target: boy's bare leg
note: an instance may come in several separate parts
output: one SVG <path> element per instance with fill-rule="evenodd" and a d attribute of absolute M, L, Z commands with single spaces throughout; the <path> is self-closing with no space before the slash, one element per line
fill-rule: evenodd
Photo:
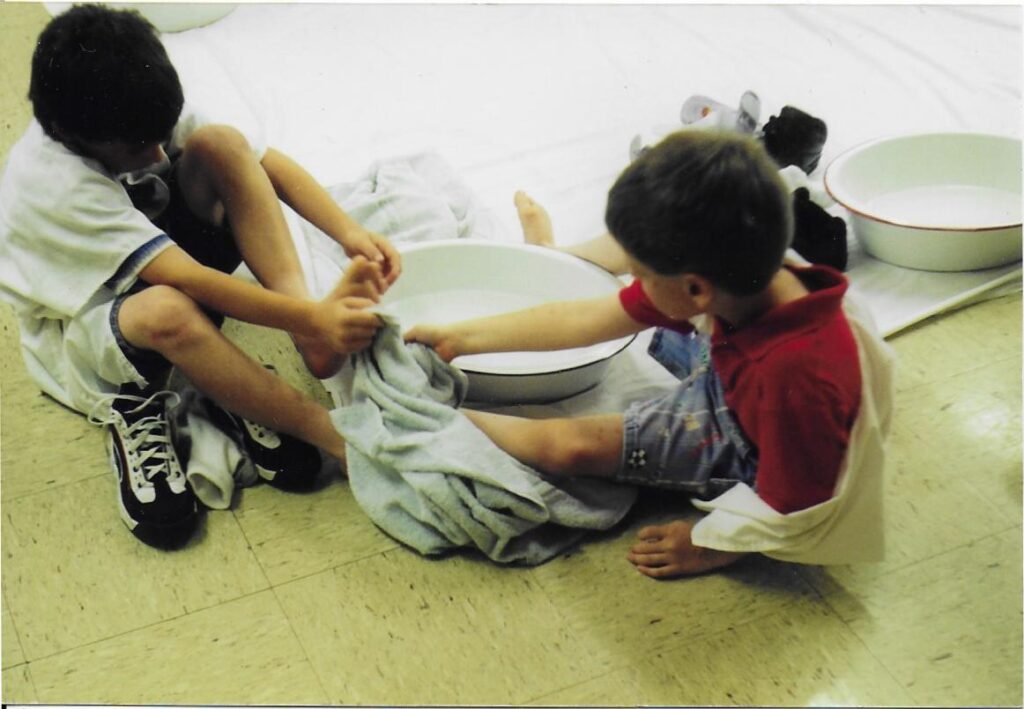
<path fill-rule="evenodd" d="M 235 129 L 225 126 L 207 126 L 197 130 L 187 142 L 177 169 L 180 188 L 190 209 L 203 220 L 219 225 L 227 218 L 242 258 L 262 285 L 273 290 L 297 297 L 309 297 L 300 263 L 275 191 L 268 175 L 254 156 L 246 139 Z"/>
<path fill-rule="evenodd" d="M 525 464 L 549 475 L 612 477 L 619 469 L 622 455 L 623 419 L 621 415 L 604 415 L 576 418 L 535 420 L 468 410 L 463 412 L 498 446 Z M 647 526 L 641 529 L 627 557 L 639 572 L 653 578 L 665 578 L 703 573 L 732 564 L 746 555 L 695 546 L 691 539 L 692 522 L 681 520 L 662 525 Z"/>
<path fill-rule="evenodd" d="M 623 445 L 623 417 L 616 414 L 582 417 L 539 420 L 468 410 L 463 410 L 467 417 L 499 447 L 521 462 L 549 475 L 612 477 L 620 468 Z"/>
<path fill-rule="evenodd" d="M 243 260 L 261 284 L 270 289 L 300 299 L 310 299 L 302 268 L 276 193 L 267 173 L 256 159 L 247 141 L 237 130 L 224 126 L 207 126 L 196 131 L 187 143 L 178 167 L 181 190 L 190 209 L 203 220 L 219 225 L 227 218 Z M 309 369 L 317 376 L 326 376 L 336 370 L 342 358 L 324 346 L 308 338 L 292 336 L 297 348 Z"/>
<path fill-rule="evenodd" d="M 514 195 L 514 202 L 523 232 L 525 242 L 529 244 L 555 248 L 555 241 L 550 218 L 546 210 L 523 191 L 517 191 Z"/>
<path fill-rule="evenodd" d="M 157 351 L 183 372 L 199 389 L 223 407 L 243 417 L 278 431 L 292 435 L 318 447 L 339 460 L 344 461 L 344 440 L 334 427 L 325 408 L 261 366 L 226 338 L 192 300 L 175 289 L 163 286 L 153 286 L 125 299 L 119 313 L 119 328 L 128 342 L 139 348 Z"/>
<path fill-rule="evenodd" d="M 560 250 L 591 262 L 616 275 L 621 275 L 629 272 L 629 264 L 626 254 L 610 234 L 605 234 L 581 243 Z M 553 248 L 557 248 L 549 215 L 544 208 L 524 192 L 518 190 L 513 197 L 526 243 Z"/>
<path fill-rule="evenodd" d="M 624 275 L 630 271 L 630 266 L 626 253 L 610 234 L 605 234 L 565 249 L 566 252 L 588 261 L 615 275 Z"/>

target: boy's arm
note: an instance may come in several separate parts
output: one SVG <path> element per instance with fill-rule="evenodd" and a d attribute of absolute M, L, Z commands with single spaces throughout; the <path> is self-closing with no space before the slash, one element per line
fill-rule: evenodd
<path fill-rule="evenodd" d="M 361 255 L 373 262 L 381 263 L 388 284 L 393 283 L 401 273 L 401 260 L 397 251 L 385 237 L 367 230 L 351 218 L 310 174 L 290 157 L 272 148 L 268 148 L 261 162 L 278 196 L 301 216 L 339 243 L 350 258 Z"/>
<path fill-rule="evenodd" d="M 322 340 L 337 352 L 357 351 L 368 345 L 381 323 L 375 313 L 364 310 L 379 299 L 378 288 L 364 283 L 350 283 L 344 277 L 333 293 L 322 301 L 308 301 L 295 298 L 246 282 L 200 264 L 179 247 L 169 246 L 140 271 L 140 278 L 151 285 L 167 285 L 187 295 L 198 303 L 223 314 L 240 320 Z"/>
<path fill-rule="evenodd" d="M 648 326 L 634 320 L 624 311 L 617 293 L 594 299 L 550 303 L 519 311 L 445 325 L 419 325 L 407 332 L 404 339 L 432 346 L 444 360 L 450 361 L 457 356 L 489 352 L 522 351 L 547 351 L 586 346 L 638 333 Z"/>

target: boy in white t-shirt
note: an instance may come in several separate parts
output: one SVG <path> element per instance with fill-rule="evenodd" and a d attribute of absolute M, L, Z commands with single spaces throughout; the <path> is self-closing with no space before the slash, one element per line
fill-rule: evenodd
<path fill-rule="evenodd" d="M 172 364 L 226 411 L 223 417 L 238 429 L 261 476 L 279 488 L 310 488 L 320 468 L 320 449 L 343 461 L 344 444 L 324 408 L 271 373 L 227 340 L 218 328 L 224 315 L 289 332 L 313 374 L 326 377 L 338 369 L 341 355 L 367 347 L 381 322 L 367 309 L 400 274 L 400 258 L 387 239 L 364 229 L 345 214 L 308 173 L 282 153 L 258 144 L 230 126 L 209 124 L 184 105 L 181 83 L 154 27 L 135 12 L 85 4 L 55 17 L 41 34 L 32 61 L 30 93 L 35 119 L 11 151 L 0 186 L 0 295 L 17 309 L 26 368 L 44 391 L 62 403 L 108 425 L 112 462 L 118 475 L 121 516 L 137 537 L 159 548 L 181 546 L 196 528 L 197 504 L 170 440 L 163 387 Z M 278 199 L 338 241 L 354 262 L 334 292 L 322 301 L 311 300 Z M 261 285 L 229 276 L 244 261 Z"/>

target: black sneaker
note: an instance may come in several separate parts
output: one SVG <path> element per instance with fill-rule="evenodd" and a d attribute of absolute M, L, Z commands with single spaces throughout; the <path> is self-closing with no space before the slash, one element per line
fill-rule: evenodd
<path fill-rule="evenodd" d="M 132 385 L 125 385 L 119 394 L 109 398 L 110 413 L 103 419 L 90 418 L 93 422 L 106 424 L 108 429 L 107 446 L 111 461 L 119 482 L 119 507 L 122 519 L 134 535 L 146 544 L 163 549 L 181 547 L 192 535 L 198 523 L 198 507 L 172 443 L 165 408 L 166 398 L 175 396 L 172 392 L 161 391 L 148 395 Z"/>
<path fill-rule="evenodd" d="M 303 491 L 311 489 L 315 486 L 322 463 L 320 452 L 316 447 L 292 436 L 275 431 L 231 413 L 227 412 L 242 435 L 244 447 L 260 477 L 269 484 L 280 489 L 290 491 Z"/>
<path fill-rule="evenodd" d="M 276 488 L 288 491 L 307 491 L 315 486 L 322 464 L 321 454 L 318 448 L 290 435 L 278 432 L 237 415 L 221 407 L 207 397 L 203 397 L 206 404 L 206 409 L 211 421 L 226 434 L 237 442 L 250 459 L 260 478 Z M 265 365 L 268 370 L 275 371 L 273 367 Z"/>
<path fill-rule="evenodd" d="M 847 268 L 848 252 L 846 224 L 842 218 L 832 215 L 810 199 L 809 191 L 802 187 L 795 190 L 792 197 L 794 220 L 794 234 L 792 248 L 810 263 L 828 265 L 842 272 Z"/>

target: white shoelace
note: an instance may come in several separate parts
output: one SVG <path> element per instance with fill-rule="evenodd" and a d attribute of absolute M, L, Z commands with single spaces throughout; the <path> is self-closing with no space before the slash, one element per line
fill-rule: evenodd
<path fill-rule="evenodd" d="M 175 458 L 167 416 L 149 415 L 141 418 L 121 430 L 130 468 L 136 475 L 141 473 L 144 479 L 151 482 L 158 473 L 165 473 L 169 479 L 175 472 L 169 463 Z M 172 407 L 181 399 L 176 393 L 164 390 L 156 392 L 147 398 L 132 395 L 118 394 L 109 395 L 97 401 L 90 411 L 87 419 L 93 424 L 118 426 L 119 418 L 123 423 L 123 415 L 130 415 L 141 411 L 160 398 L 173 399 Z M 122 413 L 114 411 L 112 405 L 116 401 L 125 401 L 137 403 L 134 407 Z M 102 407 L 107 408 L 106 416 L 98 416 L 96 411 Z"/>

